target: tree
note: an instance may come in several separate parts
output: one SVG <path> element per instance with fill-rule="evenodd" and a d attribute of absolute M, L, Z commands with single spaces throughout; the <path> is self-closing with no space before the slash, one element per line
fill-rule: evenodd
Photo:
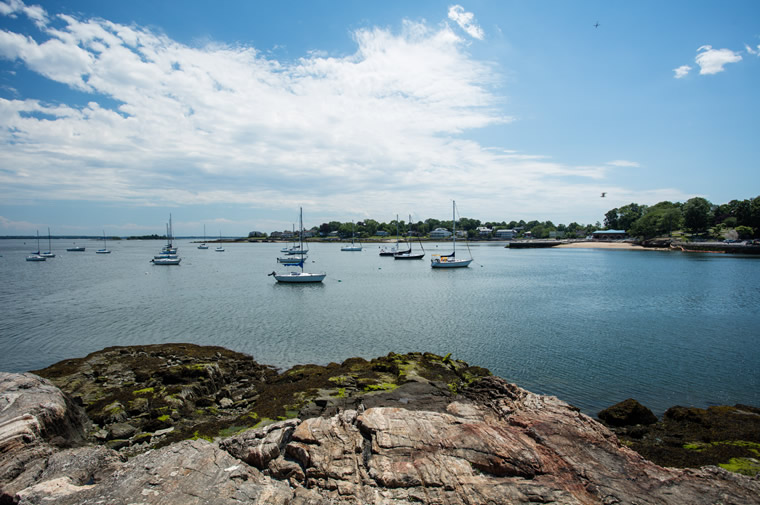
<path fill-rule="evenodd" d="M 619 229 L 627 231 L 631 228 L 632 224 L 637 220 L 642 217 L 647 207 L 635 203 L 631 203 L 618 209 L 618 223 Z"/>
<path fill-rule="evenodd" d="M 710 222 L 712 205 L 709 201 L 701 197 L 695 197 L 690 199 L 684 204 L 683 211 L 684 223 L 685 227 L 693 232 L 702 232 L 706 230 Z"/>
<path fill-rule="evenodd" d="M 619 229 L 618 218 L 618 210 L 619 209 L 615 208 L 608 211 L 605 215 L 604 224 L 605 228 L 610 229 Z"/>
<path fill-rule="evenodd" d="M 679 205 L 664 201 L 646 209 L 644 215 L 633 223 L 629 231 L 632 236 L 641 237 L 646 239 L 661 236 L 670 235 L 671 231 L 679 229 L 682 226 L 683 218 Z"/>

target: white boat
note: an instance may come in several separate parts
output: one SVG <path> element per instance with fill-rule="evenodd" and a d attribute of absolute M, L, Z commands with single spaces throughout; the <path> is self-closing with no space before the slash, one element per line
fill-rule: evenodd
<path fill-rule="evenodd" d="M 209 248 L 207 244 L 206 243 L 206 230 L 205 225 L 204 223 L 204 227 L 203 242 L 196 248 L 206 250 Z"/>
<path fill-rule="evenodd" d="M 26 257 L 26 261 L 46 261 L 46 258 L 40 254 L 39 241 L 39 233 L 37 230 L 37 243 L 38 247 L 36 252 L 32 252 L 31 254 Z"/>
<path fill-rule="evenodd" d="M 179 265 L 181 261 L 181 258 L 174 256 L 176 257 L 155 257 L 150 261 L 155 265 Z"/>
<path fill-rule="evenodd" d="M 172 218 L 170 213 L 170 219 L 168 224 L 166 233 L 167 239 L 167 244 L 163 246 L 160 254 L 154 256 L 154 257 L 149 261 L 155 265 L 179 265 L 181 261 L 177 254 L 177 248 L 173 246 L 173 239 Z"/>
<path fill-rule="evenodd" d="M 357 246 L 354 240 L 355 234 L 354 229 L 355 231 L 355 226 L 353 220 L 352 223 L 352 238 L 350 247 L 349 245 L 348 245 L 341 247 L 341 251 L 354 252 L 358 252 L 362 251 L 362 246 L 360 242 Z"/>
<path fill-rule="evenodd" d="M 453 244 L 453 250 L 451 254 L 447 255 L 433 255 L 431 259 L 431 268 L 454 268 L 467 267 L 473 261 L 472 257 L 465 259 L 456 258 L 456 208 L 454 200 L 453 202 L 452 212 L 453 232 L 452 236 Z"/>
<path fill-rule="evenodd" d="M 294 256 L 282 257 L 278 257 L 276 262 L 283 264 L 289 264 L 294 265 L 306 260 L 309 257 L 305 255 L 304 256 L 300 256 L 292 255 Z"/>
<path fill-rule="evenodd" d="M 222 239 L 221 232 L 220 230 L 219 241 L 220 245 L 215 248 L 215 251 L 218 252 L 224 252 L 225 250 L 223 246 L 221 245 L 222 243 Z"/>
<path fill-rule="evenodd" d="M 414 253 L 412 249 L 412 243 L 411 224 L 412 226 L 411 214 L 409 217 L 409 237 L 408 239 L 409 249 L 405 251 L 400 251 L 393 255 L 394 259 L 399 260 L 417 260 L 422 259 L 425 255 L 424 246 L 423 248 L 421 240 L 420 245 L 423 251 L 419 253 Z"/>
<path fill-rule="evenodd" d="M 298 262 L 289 264 L 289 266 L 299 266 L 301 271 L 294 271 L 282 274 L 278 274 L 277 272 L 273 272 L 267 275 L 274 276 L 277 282 L 284 283 L 311 283 L 322 282 L 326 275 L 326 273 L 312 273 L 304 272 L 303 266 L 305 258 L 301 254 Z M 303 232 L 302 209 L 301 207 L 299 218 L 299 250 L 303 252 Z"/>
<path fill-rule="evenodd" d="M 48 251 L 39 253 L 39 255 L 45 258 L 54 258 L 56 254 L 52 253 L 51 241 L 50 230 L 48 226 L 48 234 L 49 244 Z"/>
<path fill-rule="evenodd" d="M 393 256 L 401 251 L 400 246 L 399 235 L 400 237 L 399 230 L 399 225 L 398 214 L 396 217 L 396 225 L 397 231 L 396 235 L 397 239 L 395 245 L 389 248 L 382 247 L 380 251 L 379 256 Z"/>
<path fill-rule="evenodd" d="M 106 248 L 106 238 L 105 233 L 103 230 L 103 235 L 104 245 L 102 249 L 100 249 L 96 250 L 96 253 L 99 254 L 109 254 L 112 252 Z"/>

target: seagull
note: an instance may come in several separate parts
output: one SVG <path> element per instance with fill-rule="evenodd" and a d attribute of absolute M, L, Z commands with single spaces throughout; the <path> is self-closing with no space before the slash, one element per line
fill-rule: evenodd
<path fill-rule="evenodd" d="M 606 196 L 606 192 L 602 192 L 601 195 L 602 199 L 603 198 Z"/>
<path fill-rule="evenodd" d="M 596 28 L 598 28 L 600 25 L 601 24 L 597 21 L 593 26 Z"/>

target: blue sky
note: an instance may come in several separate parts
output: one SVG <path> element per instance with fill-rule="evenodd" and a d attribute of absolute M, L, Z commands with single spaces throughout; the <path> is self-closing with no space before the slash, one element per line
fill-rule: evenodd
<path fill-rule="evenodd" d="M 556 223 L 603 221 L 605 211 L 631 202 L 650 204 L 702 196 L 717 204 L 760 195 L 760 2 L 753 1 L 538 1 L 405 2 L 294 1 L 290 2 L 92 1 L 27 2 L 0 0 L 0 235 L 30 234 L 49 226 L 54 234 L 120 234 L 162 233 L 171 211 L 178 236 L 202 233 L 232 235 L 291 228 L 302 205 L 307 227 L 331 220 L 392 219 L 397 215 L 447 219 L 454 198 L 462 216 L 487 220 L 549 219 Z"/>

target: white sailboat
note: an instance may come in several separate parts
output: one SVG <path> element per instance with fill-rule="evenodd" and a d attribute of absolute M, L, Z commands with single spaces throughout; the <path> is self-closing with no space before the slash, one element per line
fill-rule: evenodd
<path fill-rule="evenodd" d="M 109 254 L 112 252 L 111 251 L 107 249 L 106 244 L 107 244 L 106 240 L 106 236 L 104 231 L 103 230 L 103 235 L 104 245 L 102 249 L 100 249 L 96 250 L 96 253 L 99 254 Z"/>
<path fill-rule="evenodd" d="M 222 237 L 221 232 L 220 230 L 219 241 L 219 247 L 218 245 L 215 249 L 216 252 L 225 252 L 225 250 L 223 246 L 222 245 Z"/>
<path fill-rule="evenodd" d="M 170 213 L 170 220 L 166 227 L 167 244 L 163 246 L 160 254 L 154 256 L 150 261 L 155 265 L 160 265 L 167 266 L 180 264 L 181 260 L 177 254 L 177 248 L 173 246 L 173 238 L 172 219 Z"/>
<path fill-rule="evenodd" d="M 379 256 L 393 256 L 399 252 L 400 252 L 399 229 L 399 224 L 398 213 L 396 219 L 396 225 L 397 231 L 396 236 L 397 238 L 396 243 L 393 247 L 387 248 L 383 247 L 380 251 Z"/>
<path fill-rule="evenodd" d="M 46 261 L 46 258 L 44 256 L 40 255 L 39 238 L 39 232 L 37 229 L 37 243 L 38 247 L 36 252 L 32 252 L 29 256 L 26 257 L 26 261 Z"/>
<path fill-rule="evenodd" d="M 409 237 L 408 239 L 409 249 L 405 251 L 400 251 L 393 255 L 395 260 L 409 260 L 422 259 L 425 255 L 424 246 L 423 248 L 420 240 L 420 245 L 423 251 L 419 253 L 413 253 L 412 248 L 413 241 L 412 243 L 411 223 L 412 225 L 411 215 L 409 215 Z"/>
<path fill-rule="evenodd" d="M 48 251 L 39 253 L 39 255 L 44 257 L 47 258 L 54 258 L 56 255 L 52 252 L 51 241 L 50 230 L 48 226 L 48 236 L 49 244 Z"/>
<path fill-rule="evenodd" d="M 471 256 L 469 259 L 460 259 L 455 257 L 456 249 L 456 208 L 455 203 L 453 200 L 452 212 L 453 232 L 452 236 L 453 244 L 453 250 L 451 254 L 447 255 L 433 255 L 431 259 L 431 268 L 452 268 L 467 267 L 473 260 Z"/>
<path fill-rule="evenodd" d="M 203 241 L 197 248 L 199 249 L 206 250 L 209 248 L 207 244 L 206 243 L 206 228 L 204 223 L 204 225 Z"/>
<path fill-rule="evenodd" d="M 355 233 L 355 226 L 353 220 L 352 223 L 352 238 L 350 247 L 349 245 L 341 247 L 341 251 L 354 252 L 358 252 L 362 251 L 362 246 L 360 242 L 357 246 L 354 241 Z"/>
<path fill-rule="evenodd" d="M 300 266 L 300 271 L 293 271 L 288 273 L 280 274 L 273 272 L 267 275 L 275 276 L 274 277 L 279 283 L 311 283 L 322 282 L 326 275 L 326 273 L 312 273 L 304 272 L 304 258 L 301 254 L 297 263 L 291 263 L 290 266 Z M 299 250 L 303 251 L 303 232 L 302 209 L 300 209 L 299 224 Z"/>

